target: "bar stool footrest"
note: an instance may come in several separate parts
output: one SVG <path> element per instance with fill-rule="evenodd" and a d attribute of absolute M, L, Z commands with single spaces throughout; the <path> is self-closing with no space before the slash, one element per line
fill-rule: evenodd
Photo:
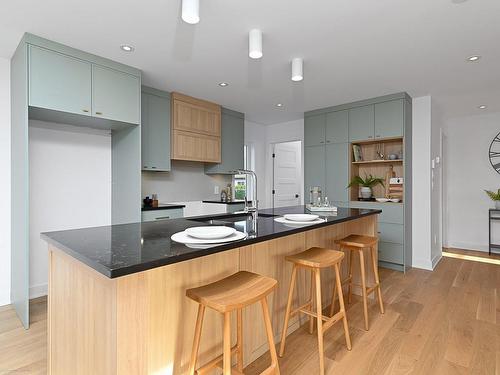
<path fill-rule="evenodd" d="M 217 357 L 211 360 L 199 368 L 195 371 L 195 374 L 199 375 L 203 375 L 207 373 L 208 373 L 215 368 L 223 368 L 223 356 L 222 354 Z M 236 343 L 231 349 L 231 355 L 235 355 L 238 351 L 238 347 Z M 232 369 L 233 373 L 237 373 L 236 370 Z"/>

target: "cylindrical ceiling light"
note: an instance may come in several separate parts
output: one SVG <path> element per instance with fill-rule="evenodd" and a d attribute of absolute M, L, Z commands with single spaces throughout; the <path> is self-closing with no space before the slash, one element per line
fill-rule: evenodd
<path fill-rule="evenodd" d="M 291 80 L 294 81 L 302 81 L 303 79 L 303 60 L 300 58 L 293 58 L 292 61 L 292 73 Z"/>
<path fill-rule="evenodd" d="M 190 24 L 196 24 L 200 21 L 199 12 L 199 0 L 182 0 L 182 16 L 181 16 L 183 21 Z"/>
<path fill-rule="evenodd" d="M 249 33 L 249 57 L 253 59 L 258 59 L 262 57 L 263 56 L 262 47 L 262 31 L 258 29 L 252 29 Z"/>

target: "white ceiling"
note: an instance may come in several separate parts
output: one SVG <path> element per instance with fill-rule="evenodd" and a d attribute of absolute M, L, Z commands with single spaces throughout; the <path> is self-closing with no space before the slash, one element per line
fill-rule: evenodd
<path fill-rule="evenodd" d="M 180 20 L 180 0 L 2 0 L 0 19 L 0 56 L 10 57 L 22 35 L 26 31 L 139 68 L 144 72 L 143 83 L 161 89 L 180 92 L 220 103 L 226 107 L 244 112 L 249 120 L 267 124 L 297 119 L 304 111 L 406 90 L 411 96 L 432 95 L 445 118 L 477 113 L 477 104 L 488 104 L 488 111 L 500 111 L 500 0 L 470 0 L 459 4 L 446 0 L 201 0 L 201 22 L 197 25 L 187 25 Z M 264 36 L 264 57 L 259 60 L 248 59 L 248 30 L 256 27 L 262 29 Z M 304 57 L 304 82 L 295 83 L 290 80 L 290 61 L 292 57 Z M 475 53 L 484 57 L 477 63 L 466 63 L 464 58 Z M 121 51 L 118 46 L 125 43 L 135 46 L 135 52 L 128 54 Z M 222 80 L 231 83 L 226 89 L 217 86 Z M 278 102 L 285 104 L 282 110 L 274 106 Z"/>

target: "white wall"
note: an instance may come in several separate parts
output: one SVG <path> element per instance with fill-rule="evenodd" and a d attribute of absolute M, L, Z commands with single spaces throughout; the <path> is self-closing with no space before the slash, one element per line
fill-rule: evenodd
<path fill-rule="evenodd" d="M 431 103 L 431 96 L 423 96 L 425 97 L 413 98 L 412 113 L 412 191 L 412 247 L 413 251 L 412 258 L 413 267 L 428 269 L 432 269 L 431 252 L 431 244 L 430 240 L 431 236 L 431 174 L 430 170 L 431 150 L 431 126 L 432 122 Z"/>
<path fill-rule="evenodd" d="M 142 172 L 142 197 L 149 196 L 154 193 L 158 194 L 159 201 L 164 203 L 184 201 L 219 200 L 221 194 L 214 194 L 214 186 L 222 188 L 232 181 L 232 177 L 227 175 L 207 175 L 204 171 L 204 163 L 197 162 L 177 161 L 172 161 L 172 168 L 170 172 Z"/>
<path fill-rule="evenodd" d="M 272 160 L 273 144 L 282 142 L 295 141 L 301 141 L 302 145 L 301 150 L 301 175 L 304 176 L 303 170 L 304 160 L 304 148 L 303 144 L 304 136 L 304 119 L 297 120 L 265 126 L 247 121 L 245 121 L 245 143 L 254 145 L 258 151 L 255 153 L 259 155 L 259 161 L 256 160 L 256 169 L 255 171 L 260 179 L 264 184 L 258 183 L 259 208 L 268 208 L 272 206 Z M 303 203 L 303 192 L 301 198 Z"/>
<path fill-rule="evenodd" d="M 442 120 L 436 106 L 431 103 L 431 257 L 432 267 L 434 268 L 442 257 L 442 209 L 443 205 L 442 200 L 443 193 L 442 188 L 442 164 L 443 160 L 442 153 Z"/>
<path fill-rule="evenodd" d="M 47 243 L 39 238 L 41 232 L 105 225 L 110 225 L 111 221 L 111 136 L 108 132 L 57 124 L 52 124 L 30 120 L 29 139 L 30 165 L 30 298 L 46 294 L 48 269 Z"/>
<path fill-rule="evenodd" d="M 0 305 L 10 304 L 10 279 L 11 275 L 10 244 L 10 224 L 11 220 L 10 216 L 11 208 L 10 198 L 11 194 L 10 181 L 10 175 L 11 171 L 10 162 L 10 61 L 0 57 Z"/>
<path fill-rule="evenodd" d="M 444 230 L 445 240 L 444 246 L 458 248 L 488 251 L 488 209 L 494 207 L 493 203 L 486 195 L 482 189 L 495 190 L 500 189 L 500 175 L 494 171 L 489 161 L 488 154 L 490 143 L 500 130 L 500 113 L 492 113 L 446 120 L 444 126 L 445 138 L 444 159 L 445 210 L 446 214 Z M 500 223 L 493 227 L 494 241 L 500 241 Z"/>

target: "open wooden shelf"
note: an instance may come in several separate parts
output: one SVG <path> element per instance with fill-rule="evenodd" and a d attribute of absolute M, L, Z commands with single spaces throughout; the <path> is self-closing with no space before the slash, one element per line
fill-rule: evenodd
<path fill-rule="evenodd" d="M 357 162 L 353 161 L 352 164 L 378 164 L 383 163 L 381 164 L 392 163 L 402 163 L 403 161 L 402 159 L 388 160 L 382 159 L 384 160 L 375 160 L 363 161 L 359 161 Z"/>

